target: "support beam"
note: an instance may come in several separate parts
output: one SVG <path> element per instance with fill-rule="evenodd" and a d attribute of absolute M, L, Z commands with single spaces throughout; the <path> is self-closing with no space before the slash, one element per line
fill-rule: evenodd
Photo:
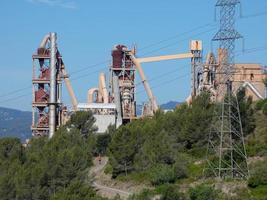
<path fill-rule="evenodd" d="M 142 58 L 136 58 L 136 60 L 140 63 L 155 62 L 167 60 L 184 59 L 188 58 L 192 58 L 195 56 L 191 53 L 184 53 L 182 54 L 167 55 L 163 56 L 150 57 Z"/>
<path fill-rule="evenodd" d="M 56 96 L 56 87 L 57 87 L 56 83 L 57 73 L 56 64 L 57 60 L 56 55 L 57 51 L 56 42 L 56 33 L 50 33 L 51 46 L 50 59 L 50 93 L 49 118 L 49 138 L 52 138 L 55 132 L 56 126 L 56 105 L 57 101 Z"/>
<path fill-rule="evenodd" d="M 154 113 L 159 109 L 155 98 L 149 85 L 145 76 L 144 72 L 138 59 L 136 59 L 134 55 L 131 52 L 130 54 L 131 58 L 137 69 L 139 73 L 144 86 L 150 102 L 152 106 L 153 111 Z"/>
<path fill-rule="evenodd" d="M 78 102 L 73 90 L 69 77 L 66 71 L 65 66 L 62 60 L 62 64 L 61 68 L 63 76 L 64 82 L 65 80 L 66 87 L 68 91 L 69 95 L 71 99 L 72 105 L 74 111 L 77 111 L 77 108 Z"/>
<path fill-rule="evenodd" d="M 122 123 L 122 114 L 121 101 L 119 87 L 119 82 L 118 77 L 119 76 L 115 75 L 113 77 L 113 84 L 114 92 L 113 90 L 114 94 L 114 98 L 116 106 L 117 117 L 116 122 L 116 127 L 118 128 Z"/>

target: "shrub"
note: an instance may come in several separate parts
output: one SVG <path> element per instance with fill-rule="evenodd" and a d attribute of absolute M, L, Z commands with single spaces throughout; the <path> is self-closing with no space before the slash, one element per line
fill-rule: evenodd
<path fill-rule="evenodd" d="M 143 190 L 143 191 L 138 194 L 135 194 L 129 197 L 129 200 L 148 200 L 153 198 L 154 194 L 154 192 L 150 190 L 146 189 Z"/>
<path fill-rule="evenodd" d="M 216 190 L 213 189 L 215 188 L 205 185 L 201 185 L 197 186 L 195 188 L 191 188 L 189 191 L 190 197 L 191 200 L 215 200 L 217 198 L 217 194 Z"/>
<path fill-rule="evenodd" d="M 256 163 L 252 169 L 249 180 L 248 181 L 248 186 L 253 188 L 257 187 L 261 185 L 267 185 L 267 170 L 266 165 L 267 167 L 267 161 L 260 161 Z"/>
<path fill-rule="evenodd" d="M 263 99 L 265 100 L 261 100 L 257 101 L 256 106 L 255 104 L 255 109 L 258 110 L 262 110 L 264 114 L 267 114 L 266 110 L 267 112 L 267 99 Z"/>
<path fill-rule="evenodd" d="M 255 110 L 261 110 L 262 106 L 264 105 L 266 101 L 264 100 L 260 100 L 256 102 L 255 106 Z"/>
<path fill-rule="evenodd" d="M 262 108 L 263 114 L 267 115 L 267 101 L 263 104 Z"/>
<path fill-rule="evenodd" d="M 189 158 L 186 157 L 186 155 L 180 154 L 178 154 L 176 159 L 175 164 L 174 162 L 173 169 L 175 174 L 175 178 L 178 179 L 186 178 L 188 175 L 188 170 L 187 170 L 189 166 Z"/>
<path fill-rule="evenodd" d="M 182 194 L 179 192 L 179 188 L 175 185 L 167 185 L 161 195 L 161 196 L 160 200 L 180 200 L 184 199 Z"/>
<path fill-rule="evenodd" d="M 247 199 L 248 200 L 254 199 L 257 200 L 266 200 L 267 194 L 267 185 L 263 185 L 265 186 L 259 186 L 250 190 L 249 193 L 250 191 L 250 196 L 254 198 L 247 198 Z M 241 198 L 237 200 L 246 200 L 246 199 L 241 199 Z"/>
<path fill-rule="evenodd" d="M 174 172 L 173 167 L 169 165 L 157 165 L 151 169 L 150 174 L 150 180 L 153 185 L 160 185 L 166 183 L 171 183 L 175 182 L 176 178 L 177 178 L 175 173 Z"/>

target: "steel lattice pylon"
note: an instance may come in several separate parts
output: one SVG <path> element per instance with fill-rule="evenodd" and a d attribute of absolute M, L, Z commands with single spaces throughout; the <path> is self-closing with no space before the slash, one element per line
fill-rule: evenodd
<path fill-rule="evenodd" d="M 213 122 L 210 128 L 207 155 L 207 166 L 205 170 L 206 175 L 213 175 L 220 178 L 247 178 L 249 173 L 248 169 L 247 160 L 240 114 L 238 102 L 236 96 L 236 88 L 232 88 L 232 78 L 235 71 L 234 55 L 235 45 L 235 40 L 236 40 L 242 37 L 235 29 L 235 24 L 236 6 L 241 2 L 238 0 L 218 0 L 216 6 L 220 8 L 220 29 L 214 37 L 212 41 L 219 41 L 219 47 L 218 55 L 219 59 L 219 64 L 216 71 L 216 77 L 218 84 L 217 93 L 221 96 L 221 100 L 217 98 L 217 105 L 214 113 Z"/>

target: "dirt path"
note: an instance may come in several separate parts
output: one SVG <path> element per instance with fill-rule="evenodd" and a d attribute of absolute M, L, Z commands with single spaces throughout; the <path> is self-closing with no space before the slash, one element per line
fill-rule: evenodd
<path fill-rule="evenodd" d="M 91 169 L 89 174 L 92 179 L 93 179 L 92 184 L 93 188 L 94 186 L 99 194 L 104 197 L 112 199 L 113 198 L 117 195 L 118 195 L 122 198 L 121 199 L 125 200 L 132 194 L 134 194 L 129 190 L 125 189 L 126 183 L 122 183 L 114 180 L 112 180 L 110 176 L 105 174 L 104 172 L 105 166 L 106 166 L 108 162 L 108 157 L 103 157 L 100 164 L 97 158 L 94 161 L 94 165 Z"/>

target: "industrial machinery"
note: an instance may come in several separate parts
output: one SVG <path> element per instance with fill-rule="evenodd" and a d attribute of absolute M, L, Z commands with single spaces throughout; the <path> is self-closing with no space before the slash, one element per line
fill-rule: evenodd
<path fill-rule="evenodd" d="M 77 110 L 77 101 L 72 88 L 63 62 L 62 57 L 58 50 L 56 41 L 57 37 L 56 33 L 50 33 L 45 36 L 40 44 L 39 48 L 37 50 L 37 54 L 32 55 L 33 63 L 33 69 L 32 88 L 33 92 L 32 107 L 32 124 L 31 128 L 33 136 L 38 136 L 49 135 L 50 139 L 54 134 L 56 129 L 62 124 L 66 121 L 67 113 L 67 108 L 63 106 L 61 98 L 62 92 L 62 82 L 64 79 L 71 98 L 74 110 Z"/>
<path fill-rule="evenodd" d="M 109 88 L 106 87 L 106 81 L 105 74 L 101 73 L 99 76 L 99 86 L 92 88 L 88 90 L 88 98 L 87 103 L 78 103 L 78 110 L 91 110 L 96 118 L 96 123 L 95 123 L 98 127 L 98 132 L 101 133 L 105 132 L 109 125 L 116 125 L 117 128 L 122 124 L 127 123 L 136 118 L 136 111 L 135 88 L 135 68 L 133 62 L 131 58 L 131 54 L 135 54 L 135 50 L 128 50 L 126 46 L 118 45 L 113 48 L 112 53 L 112 63 L 110 67 L 110 73 Z"/>
<path fill-rule="evenodd" d="M 69 113 L 66 106 L 63 105 L 61 100 L 62 90 L 62 85 L 64 81 L 72 103 L 72 111 L 84 110 L 85 111 L 92 111 L 96 120 L 95 124 L 98 128 L 98 132 L 102 133 L 106 131 L 109 125 L 116 125 L 118 128 L 121 124 L 125 124 L 137 118 L 136 111 L 136 71 L 140 76 L 141 80 L 147 94 L 148 100 L 143 109 L 143 116 L 152 116 L 159 108 L 142 67 L 142 63 L 159 62 L 168 60 L 187 59 L 191 59 L 191 94 L 186 100 L 189 105 L 195 96 L 200 94 L 203 91 L 210 91 L 213 102 L 222 99 L 223 95 L 219 89 L 223 82 L 220 68 L 222 60 L 228 53 L 222 49 L 218 49 L 218 59 L 213 53 L 209 53 L 205 63 L 202 63 L 202 42 L 198 40 L 192 40 L 190 43 L 190 49 L 188 52 L 179 54 L 140 58 L 136 56 L 136 48 L 130 49 L 123 45 L 116 45 L 112 50 L 112 62 L 109 68 L 110 72 L 108 85 L 104 73 L 100 73 L 98 86 L 88 90 L 86 103 L 78 103 L 73 90 L 61 55 L 56 42 L 57 37 L 55 33 L 50 33 L 44 37 L 37 51 L 33 56 L 33 78 L 32 127 L 31 126 L 33 136 L 48 135 L 52 137 L 56 129 L 68 120 Z M 255 99 L 264 97 L 264 87 L 261 81 L 266 76 L 260 71 L 261 67 L 255 64 L 236 64 L 236 72 L 233 76 L 233 86 L 238 87 L 242 86 L 249 89 L 248 95 L 254 95 Z"/>
<path fill-rule="evenodd" d="M 95 87 L 88 90 L 87 99 L 87 103 L 78 103 L 78 110 L 88 110 L 92 111 L 96 120 L 96 126 L 98 126 L 98 132 L 102 133 L 106 131 L 109 125 L 116 125 L 117 128 L 122 124 L 127 123 L 136 118 L 136 112 L 135 89 L 135 69 L 132 61 L 130 56 L 130 52 L 134 54 L 134 50 L 128 50 L 126 46 L 118 45 L 113 48 L 112 53 L 112 63 L 110 67 L 110 73 L 109 88 L 107 88 L 105 74 L 100 72 L 99 79 L 99 83 L 98 87 Z"/>
<path fill-rule="evenodd" d="M 116 45 L 112 51 L 112 63 L 110 67 L 110 85 L 109 83 L 110 92 L 107 91 L 106 87 L 104 74 L 100 74 L 99 81 L 99 87 L 90 89 L 88 92 L 88 104 L 78 105 L 78 109 L 82 109 L 89 108 L 92 103 L 97 103 L 99 109 L 96 113 L 100 113 L 104 116 L 108 113 L 106 108 L 103 111 L 101 104 L 107 108 L 114 108 L 113 103 L 116 108 L 116 119 L 114 123 L 118 126 L 129 122 L 132 120 L 137 118 L 136 113 L 135 85 L 136 69 L 139 74 L 149 100 L 149 102 L 145 108 L 145 112 L 143 114 L 147 116 L 152 116 L 159 108 L 155 98 L 142 68 L 141 63 L 154 62 L 158 62 L 166 60 L 184 59 L 189 58 L 191 59 L 192 67 L 192 74 L 194 78 L 192 78 L 192 94 L 190 95 L 190 99 L 196 95 L 197 81 L 196 77 L 197 71 L 200 71 L 202 55 L 202 42 L 194 40 L 195 41 L 191 41 L 190 52 L 186 53 L 171 55 L 141 58 L 137 58 L 135 54 L 135 49 L 129 50 L 125 45 Z M 106 110 L 106 114 L 102 112 Z M 110 119 L 106 122 L 110 123 Z M 108 107 L 108 104 L 112 106 Z"/>
<path fill-rule="evenodd" d="M 98 128 L 98 133 L 103 133 L 107 130 L 109 125 L 114 125 L 118 126 L 121 125 L 121 121 L 118 121 L 117 109 L 116 105 L 112 102 L 107 89 L 106 84 L 105 74 L 104 73 L 100 73 L 99 78 L 99 86 L 88 90 L 87 99 L 87 103 L 79 103 L 77 106 L 78 110 L 85 111 L 89 111 L 89 110 L 93 113 L 95 120 L 95 124 Z"/>
<path fill-rule="evenodd" d="M 122 45 L 118 45 L 113 48 L 112 53 L 112 64 L 110 68 L 110 81 L 111 97 L 111 101 L 115 103 L 117 108 L 118 122 L 119 124 L 128 122 L 136 118 L 136 110 L 135 87 L 135 80 L 136 72 L 133 61 L 131 55 L 135 55 L 135 49 L 129 51 L 126 46 Z"/>
<path fill-rule="evenodd" d="M 265 71 L 264 67 L 258 64 L 249 63 L 236 63 L 233 70 L 232 75 L 232 85 L 233 91 L 237 91 L 241 88 L 246 88 L 246 96 L 251 96 L 253 101 L 259 100 L 265 98 L 265 86 L 263 81 L 267 76 L 266 69 Z M 215 102 L 220 101 L 224 98 L 225 94 L 218 88 L 222 87 L 223 83 L 222 63 L 223 57 L 227 57 L 227 51 L 220 49 L 218 49 L 218 54 L 217 58 L 212 52 L 208 53 L 206 61 L 203 65 L 202 72 L 198 74 L 197 80 L 198 84 L 197 93 L 204 91 L 209 91 L 211 95 L 211 100 Z"/>

